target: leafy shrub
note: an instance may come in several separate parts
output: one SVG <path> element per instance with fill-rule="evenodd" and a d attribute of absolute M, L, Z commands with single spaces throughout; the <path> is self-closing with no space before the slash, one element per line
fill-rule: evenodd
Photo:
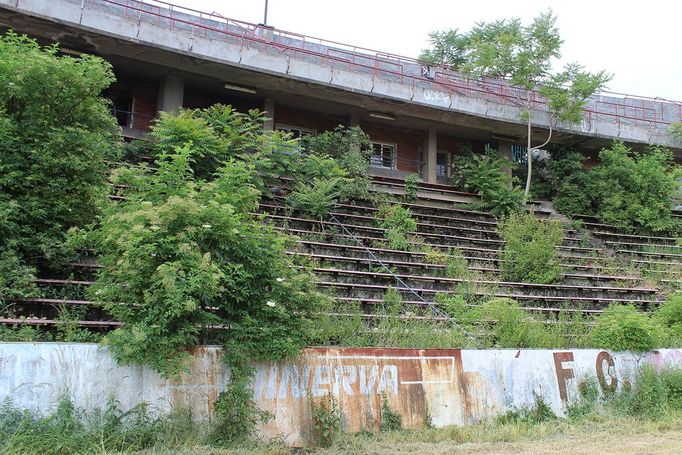
<path fill-rule="evenodd" d="M 395 411 L 389 406 L 387 397 L 385 393 L 382 393 L 381 400 L 381 423 L 380 427 L 382 432 L 393 431 L 397 431 L 402 429 L 402 417 Z"/>
<path fill-rule="evenodd" d="M 673 346 L 679 346 L 682 341 L 682 294 L 676 293 L 668 296 L 665 302 L 658 307 L 653 316 L 653 319 L 668 329 L 670 340 L 670 344 Z"/>
<path fill-rule="evenodd" d="M 183 142 L 174 137 L 162 140 L 162 131 L 176 131 L 165 126 L 173 117 L 166 114 L 154 128 L 159 154 L 155 173 L 139 168 L 118 170 L 113 180 L 127 184 L 126 200 L 116 205 L 107 204 L 100 224 L 86 236 L 97 251 L 102 268 L 94 285 L 88 291 L 91 298 L 103 304 L 114 317 L 127 325 L 108 334 L 107 341 L 115 357 L 122 363 L 146 363 L 167 377 L 182 370 L 189 355 L 187 349 L 202 343 L 218 343 L 226 345 L 228 357 L 240 353 L 255 359 L 282 359 L 295 354 L 305 343 L 315 315 L 325 300 L 315 289 L 311 276 L 295 268 L 285 252 L 289 239 L 253 216 L 260 195 L 256 165 L 250 160 L 222 159 L 226 150 L 212 150 L 213 139 L 207 140 L 199 153 L 200 160 L 195 160 L 194 137 L 218 137 L 225 143 L 239 143 L 222 137 L 234 130 L 210 117 L 233 119 L 241 129 L 242 116 L 222 115 L 227 109 L 214 108 L 199 115 L 178 114 L 186 118 L 201 118 L 208 132 L 194 126 Z M 267 141 L 264 160 L 272 161 L 275 154 Z M 197 178 L 197 167 L 201 164 L 201 174 L 212 174 L 210 179 Z M 255 149 L 248 156 L 258 155 L 261 151 Z M 211 166 L 217 166 L 213 173 L 209 172 Z"/>
<path fill-rule="evenodd" d="M 63 240 L 69 228 L 94 222 L 99 201 L 107 195 L 108 161 L 118 156 L 118 131 L 107 101 L 99 95 L 115 80 L 111 66 L 100 58 L 86 55 L 79 57 L 59 56 L 57 46 L 41 47 L 36 41 L 10 31 L 0 38 L 0 156 L 0 262 L 14 261 L 20 266 L 0 286 L 9 293 L 23 293 L 25 282 L 19 275 L 26 277 L 32 275 L 26 265 L 48 262 L 56 269 L 69 257 Z"/>
<path fill-rule="evenodd" d="M 340 187 L 340 197 L 342 201 L 353 199 L 362 199 L 369 200 L 373 199 L 371 191 L 371 180 L 369 176 L 369 158 L 371 154 L 371 145 L 368 137 L 360 128 L 354 127 L 348 128 L 344 126 L 339 126 L 332 131 L 326 131 L 316 136 L 307 136 L 301 139 L 301 146 L 309 155 L 327 157 L 332 158 L 345 173 L 345 179 Z"/>
<path fill-rule="evenodd" d="M 384 235 L 389 247 L 393 249 L 400 250 L 409 251 L 411 247 L 410 241 L 406 235 L 417 230 L 417 223 L 409 209 L 397 204 L 385 204 L 380 206 L 376 216 L 378 226 L 385 230 Z"/>
<path fill-rule="evenodd" d="M 659 346 L 665 338 L 663 328 L 648 316 L 631 305 L 612 304 L 598 317 L 589 337 L 590 342 L 592 346 L 613 351 L 624 351 L 631 350 L 637 352 L 649 351 Z"/>
<path fill-rule="evenodd" d="M 521 209 L 523 201 L 523 191 L 513 185 L 514 181 L 504 168 L 511 168 L 511 163 L 491 153 L 486 155 L 468 155 L 455 158 L 453 165 L 453 184 L 459 188 L 477 193 L 481 199 L 473 206 L 478 209 L 489 210 L 494 216 L 505 216 Z"/>
<path fill-rule="evenodd" d="M 484 327 L 484 332 L 481 336 L 482 347 L 489 348 L 527 348 L 531 347 L 538 348 L 551 346 L 554 342 L 551 336 L 545 329 L 541 323 L 533 319 L 530 315 L 520 308 L 516 301 L 504 298 L 494 298 L 471 309 L 465 313 L 464 318 L 469 324 L 478 325 Z"/>
<path fill-rule="evenodd" d="M 339 189 L 340 183 L 340 179 L 336 178 L 326 179 L 315 178 L 310 184 L 300 183 L 293 192 L 287 195 L 287 201 L 293 209 L 310 214 L 320 219 L 326 216 L 334 207 L 337 203 L 341 194 Z"/>
<path fill-rule="evenodd" d="M 672 154 L 668 150 L 652 146 L 643 154 L 633 152 L 621 142 L 614 142 L 611 148 L 602 150 L 599 155 L 601 163 L 590 171 L 590 185 L 586 190 L 591 195 L 596 214 L 602 221 L 626 230 L 632 230 L 646 232 L 668 232 L 675 226 L 671 216 L 672 201 L 679 191 L 679 184 L 674 167 Z"/>
<path fill-rule="evenodd" d="M 405 179 L 405 200 L 410 203 L 415 202 L 417 198 L 418 182 L 418 178 L 417 174 L 409 174 Z"/>
<path fill-rule="evenodd" d="M 566 414 L 568 418 L 574 420 L 582 418 L 594 412 L 600 399 L 600 395 L 598 381 L 593 377 L 589 377 L 583 379 L 578 382 L 578 389 L 579 395 L 576 401 L 571 402 L 566 405 Z"/>
<path fill-rule="evenodd" d="M 561 274 L 562 269 L 557 259 L 557 249 L 563 238 L 563 230 L 560 224 L 553 221 L 541 220 L 531 213 L 525 214 L 511 214 L 500 222 L 498 229 L 500 236 L 505 242 L 502 257 L 501 268 L 503 279 L 514 281 L 528 282 L 546 284 L 554 282 Z"/>
<path fill-rule="evenodd" d="M 311 406 L 313 426 L 315 430 L 320 446 L 325 447 L 331 446 L 341 432 L 341 421 L 335 398 L 330 393 L 326 400 L 317 404 L 311 401 Z"/>

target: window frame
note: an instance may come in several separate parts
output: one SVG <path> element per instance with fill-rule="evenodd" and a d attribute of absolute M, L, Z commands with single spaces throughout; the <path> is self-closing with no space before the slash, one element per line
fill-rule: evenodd
<path fill-rule="evenodd" d="M 370 157 L 370 167 L 380 169 L 384 169 L 397 170 L 397 143 L 392 143 L 379 141 L 375 141 L 370 139 L 370 143 L 372 148 L 372 153 Z M 392 149 L 390 158 L 391 162 L 391 166 L 385 166 L 383 163 L 383 155 L 381 157 L 381 165 L 374 165 L 375 149 L 375 145 L 382 147 L 389 147 Z M 382 155 L 383 154 L 383 150 L 381 150 Z"/>

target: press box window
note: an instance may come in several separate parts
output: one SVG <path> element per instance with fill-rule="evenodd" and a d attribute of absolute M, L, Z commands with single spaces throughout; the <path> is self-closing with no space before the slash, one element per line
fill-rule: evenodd
<path fill-rule="evenodd" d="M 373 142 L 372 145 L 372 153 L 370 163 L 371 167 L 394 169 L 396 164 L 396 145 L 383 143 Z"/>

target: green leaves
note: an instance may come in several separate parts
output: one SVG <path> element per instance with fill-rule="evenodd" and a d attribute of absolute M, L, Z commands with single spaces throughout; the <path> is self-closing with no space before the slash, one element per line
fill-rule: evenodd
<path fill-rule="evenodd" d="M 514 181 L 510 173 L 504 171 L 513 165 L 507 160 L 503 160 L 493 153 L 486 155 L 476 155 L 472 154 L 455 158 L 453 165 L 453 184 L 459 188 L 477 193 L 480 199 L 475 204 L 475 209 L 489 210 L 495 217 L 505 216 L 521 209 L 523 198 L 523 194 L 521 190 L 513 186 Z"/>
<path fill-rule="evenodd" d="M 109 115 L 108 102 L 99 95 L 114 79 L 110 65 L 97 57 L 85 56 L 77 58 L 58 56 L 56 46 L 42 48 L 33 40 L 10 31 L 0 38 L 0 162 L 0 251 L 9 250 L 23 262 L 33 263 L 48 259 L 56 268 L 65 257 L 64 237 L 69 228 L 86 225 L 94 220 L 100 200 L 107 195 L 108 160 L 114 159 L 118 153 L 118 134 L 114 119 Z"/>
<path fill-rule="evenodd" d="M 501 238 L 505 241 L 500 268 L 504 280 L 546 284 L 554 282 L 560 275 L 562 270 L 557 259 L 557 248 L 563 239 L 563 229 L 557 221 L 541 220 L 531 213 L 524 214 L 511 214 L 500 222 L 499 231 Z"/>
<path fill-rule="evenodd" d="M 589 190 L 597 216 L 603 221 L 625 230 L 643 232 L 669 232 L 675 227 L 671 214 L 673 200 L 679 193 L 679 184 L 671 153 L 665 149 L 652 147 L 642 154 L 633 152 L 621 142 L 614 142 L 611 148 L 602 150 L 599 155 L 601 163 L 590 171 L 590 183 Z"/>
<path fill-rule="evenodd" d="M 176 115 L 164 115 L 154 128 L 154 147 L 157 154 L 157 169 L 118 169 L 114 175 L 114 182 L 126 184 L 126 199 L 118 204 L 104 204 L 101 222 L 86 237 L 96 249 L 103 268 L 90 292 L 91 297 L 106 306 L 108 312 L 127 325 L 110 334 L 106 340 L 119 362 L 148 364 L 165 376 L 174 376 L 185 369 L 189 348 L 201 344 L 216 343 L 239 347 L 241 354 L 253 359 L 278 360 L 293 355 L 305 344 L 316 314 L 325 300 L 315 290 L 312 277 L 294 266 L 284 249 L 289 239 L 253 215 L 266 182 L 258 171 L 290 162 L 281 156 L 290 152 L 288 141 L 263 137 L 254 130 L 256 114 L 238 114 L 223 105 L 206 110 L 182 111 Z"/>
<path fill-rule="evenodd" d="M 659 325 L 654 323 L 648 315 L 629 305 L 611 304 L 596 321 L 596 323 L 589 336 L 590 342 L 593 346 L 614 351 L 625 351 L 630 350 L 638 352 L 645 352 L 659 347 L 663 344 L 664 336 L 663 330 Z"/>

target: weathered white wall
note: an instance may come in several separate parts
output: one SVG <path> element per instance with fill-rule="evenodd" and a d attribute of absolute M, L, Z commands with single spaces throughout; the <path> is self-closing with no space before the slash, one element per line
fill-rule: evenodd
<path fill-rule="evenodd" d="M 536 395 L 542 396 L 557 414 L 562 414 L 565 402 L 576 396 L 579 379 L 596 376 L 602 388 L 619 387 L 633 378 L 638 363 L 682 367 L 682 350 L 660 350 L 643 356 L 594 350 L 429 350 L 361 348 L 308 348 L 297 360 L 279 364 L 258 364 L 254 386 L 255 397 L 261 408 L 272 412 L 275 418 L 262 427 L 263 434 L 271 436 L 283 435 L 290 444 L 301 444 L 313 438 L 310 417 L 311 403 L 319 403 L 335 396 L 346 431 L 373 430 L 379 425 L 382 393 L 409 428 L 423 425 L 428 412 L 435 426 L 460 425 L 487 419 L 510 409 L 533 406 Z M 165 413 L 176 407 L 189 407 L 198 419 L 211 418 L 214 400 L 228 385 L 229 374 L 221 360 L 219 349 L 214 347 L 198 348 L 193 355 L 189 373 L 175 380 L 164 380 L 146 367 L 118 367 L 106 349 L 92 344 L 39 343 L 0 343 L 0 401 L 10 398 L 15 406 L 45 412 L 53 410 L 63 393 L 68 393 L 79 408 L 90 409 L 101 407 L 113 396 L 124 410 L 145 401 L 156 412 Z"/>

